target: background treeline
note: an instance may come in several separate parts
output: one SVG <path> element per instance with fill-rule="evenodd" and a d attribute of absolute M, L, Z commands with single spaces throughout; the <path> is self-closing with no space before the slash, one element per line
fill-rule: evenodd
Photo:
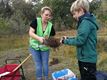
<path fill-rule="evenodd" d="M 22 0 L 0 0 L 0 66 L 6 65 L 5 64 L 5 59 L 10 58 L 15 58 L 19 56 L 22 62 L 28 55 L 29 53 L 28 49 L 29 47 L 29 38 L 28 33 L 29 25 L 33 19 L 37 16 L 40 16 L 40 9 L 44 6 L 50 6 L 53 10 L 53 17 L 52 21 L 56 30 L 61 30 L 56 32 L 56 37 L 59 38 L 62 36 L 66 35 L 67 36 L 71 36 L 76 35 L 76 31 L 74 30 L 76 27 L 75 22 L 72 17 L 70 13 L 70 7 L 72 3 L 75 0 L 28 0 L 31 2 L 26 2 Z M 107 0 L 93 0 L 93 3 L 89 4 L 91 5 L 91 7 L 90 11 L 94 13 L 100 25 L 100 29 L 98 32 L 98 45 L 97 43 L 98 59 L 97 68 L 100 72 L 101 71 L 107 72 Z M 51 78 L 51 73 L 65 68 L 69 68 L 70 69 L 79 77 L 79 73 L 76 56 L 76 48 L 72 46 L 61 45 L 56 51 L 53 49 L 51 49 L 50 60 L 49 58 L 50 61 L 54 59 L 52 58 L 55 58 L 59 60 L 59 63 L 55 65 L 49 66 L 50 69 L 49 74 Z M 33 59 L 30 59 L 23 65 L 25 73 L 25 76 L 27 80 L 35 80 L 34 74 L 35 76 L 34 64 L 32 60 Z M 66 30 L 67 31 L 62 31 L 62 30 Z"/>
<path fill-rule="evenodd" d="M 25 0 L 1 0 L 0 3 L 0 35 L 15 34 L 22 35 L 26 33 L 28 31 L 30 22 L 37 16 L 41 16 L 39 15 L 41 7 L 46 6 L 46 5 L 51 7 L 53 10 L 53 17 L 52 21 L 54 24 L 55 29 L 57 30 L 74 29 L 75 29 L 75 22 L 72 17 L 70 13 L 70 7 L 73 1 L 76 1 L 74 0 L 41 0 L 43 1 L 39 0 L 30 0 L 29 2 L 25 2 Z M 104 4 L 106 0 L 101 0 L 103 1 L 98 0 L 98 1 L 96 0 L 92 0 L 94 1 L 90 4 L 91 6 L 91 7 L 90 11 L 96 14 L 97 17 L 99 21 L 104 26 L 103 24 L 107 23 L 107 13 L 106 15 L 107 11 L 107 10 L 102 9 Z"/>

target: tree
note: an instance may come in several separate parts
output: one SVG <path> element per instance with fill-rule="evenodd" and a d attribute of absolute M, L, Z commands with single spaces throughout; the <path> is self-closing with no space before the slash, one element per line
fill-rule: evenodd
<path fill-rule="evenodd" d="M 30 3 L 26 3 L 25 1 L 21 0 L 15 0 L 13 3 L 13 8 L 15 13 L 17 10 L 20 10 L 23 15 L 22 18 L 27 19 L 25 20 L 29 20 L 26 22 L 30 21 L 36 16 L 35 11 L 34 9 L 33 11 L 33 5 Z"/>
<path fill-rule="evenodd" d="M 71 18 L 68 17 L 72 17 L 70 15 L 70 7 L 72 3 L 74 0 L 43 0 L 43 6 L 46 5 L 51 7 L 53 11 L 53 16 L 54 16 L 53 18 L 53 22 L 56 23 L 57 21 L 58 27 L 62 27 L 60 26 L 63 25 L 67 27 L 67 26 L 71 26 L 72 22 L 71 24 Z"/>
<path fill-rule="evenodd" d="M 53 10 L 53 14 L 54 18 L 53 16 L 53 21 L 56 25 L 57 22 L 59 24 L 58 27 L 62 25 L 64 25 L 66 27 L 74 27 L 72 26 L 76 23 L 73 22 L 75 22 L 72 17 L 70 12 L 70 8 L 72 4 L 72 2 L 76 1 L 74 0 L 43 0 L 43 3 L 41 7 L 46 6 L 44 5 L 50 6 Z M 94 2 L 97 0 L 92 0 L 95 1 L 90 4 L 91 7 L 90 11 L 93 12 L 97 9 L 99 8 L 100 4 L 100 2 Z"/>
<path fill-rule="evenodd" d="M 9 2 L 5 2 L 2 0 L 0 3 L 0 13 L 1 17 L 6 18 L 10 18 L 13 13 L 13 11 L 11 7 L 8 3 Z"/>
<path fill-rule="evenodd" d="M 6 30 L 8 28 L 10 33 L 21 34 L 27 33 L 26 32 L 28 28 L 27 25 L 29 25 L 29 22 L 33 19 L 35 18 L 35 11 L 33 9 L 33 5 L 30 3 L 25 3 L 25 1 L 21 0 L 12 0 L 11 5 L 9 5 L 9 2 L 3 2 L 3 0 L 2 1 L 0 4 L 0 17 L 4 19 L 2 19 L 3 21 L 2 22 L 3 24 L 7 24 L 7 23 L 4 22 L 8 21 L 8 22 L 8 26 L 7 25 L 3 25 L 3 27 L 6 27 Z M 11 0 L 7 0 L 9 1 Z"/>
<path fill-rule="evenodd" d="M 26 33 L 28 27 L 27 26 L 25 23 L 26 21 L 27 20 L 22 18 L 23 16 L 23 15 L 20 10 L 17 10 L 11 17 L 8 22 L 9 22 L 9 26 L 10 32 L 15 34 L 22 35 Z"/>
<path fill-rule="evenodd" d="M 98 13 L 96 12 L 100 7 L 102 2 L 100 1 L 102 0 L 93 0 L 90 4 L 90 12 L 94 13 L 94 14 Z"/>

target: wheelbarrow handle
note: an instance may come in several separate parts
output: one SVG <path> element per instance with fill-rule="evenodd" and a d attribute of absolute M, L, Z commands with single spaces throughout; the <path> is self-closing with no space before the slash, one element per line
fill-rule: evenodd
<path fill-rule="evenodd" d="M 31 56 L 31 55 L 30 53 L 26 59 L 25 57 L 25 60 L 20 63 L 12 72 L 16 71 L 17 70 L 28 60 Z"/>
<path fill-rule="evenodd" d="M 6 59 L 5 62 L 7 65 L 8 63 L 8 61 L 19 61 L 17 62 L 21 63 L 21 60 L 20 59 L 12 58 L 8 58 L 10 59 Z"/>

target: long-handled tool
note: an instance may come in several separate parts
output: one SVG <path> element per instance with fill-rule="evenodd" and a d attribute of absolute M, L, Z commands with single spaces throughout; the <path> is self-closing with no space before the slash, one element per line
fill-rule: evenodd
<path fill-rule="evenodd" d="M 25 57 L 25 60 L 18 65 L 12 72 L 16 71 L 16 70 L 22 66 L 22 64 L 24 64 L 31 56 L 31 55 L 30 53 L 26 59 Z"/>

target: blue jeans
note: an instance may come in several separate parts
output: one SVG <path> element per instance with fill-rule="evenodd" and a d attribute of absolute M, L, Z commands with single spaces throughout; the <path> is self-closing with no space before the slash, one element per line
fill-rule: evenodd
<path fill-rule="evenodd" d="M 30 48 L 30 51 L 32 55 L 35 65 L 36 71 L 36 80 L 42 80 L 42 72 L 45 78 L 45 80 L 48 80 L 48 68 L 49 54 L 49 50 L 47 51 L 36 50 L 32 48 Z"/>

